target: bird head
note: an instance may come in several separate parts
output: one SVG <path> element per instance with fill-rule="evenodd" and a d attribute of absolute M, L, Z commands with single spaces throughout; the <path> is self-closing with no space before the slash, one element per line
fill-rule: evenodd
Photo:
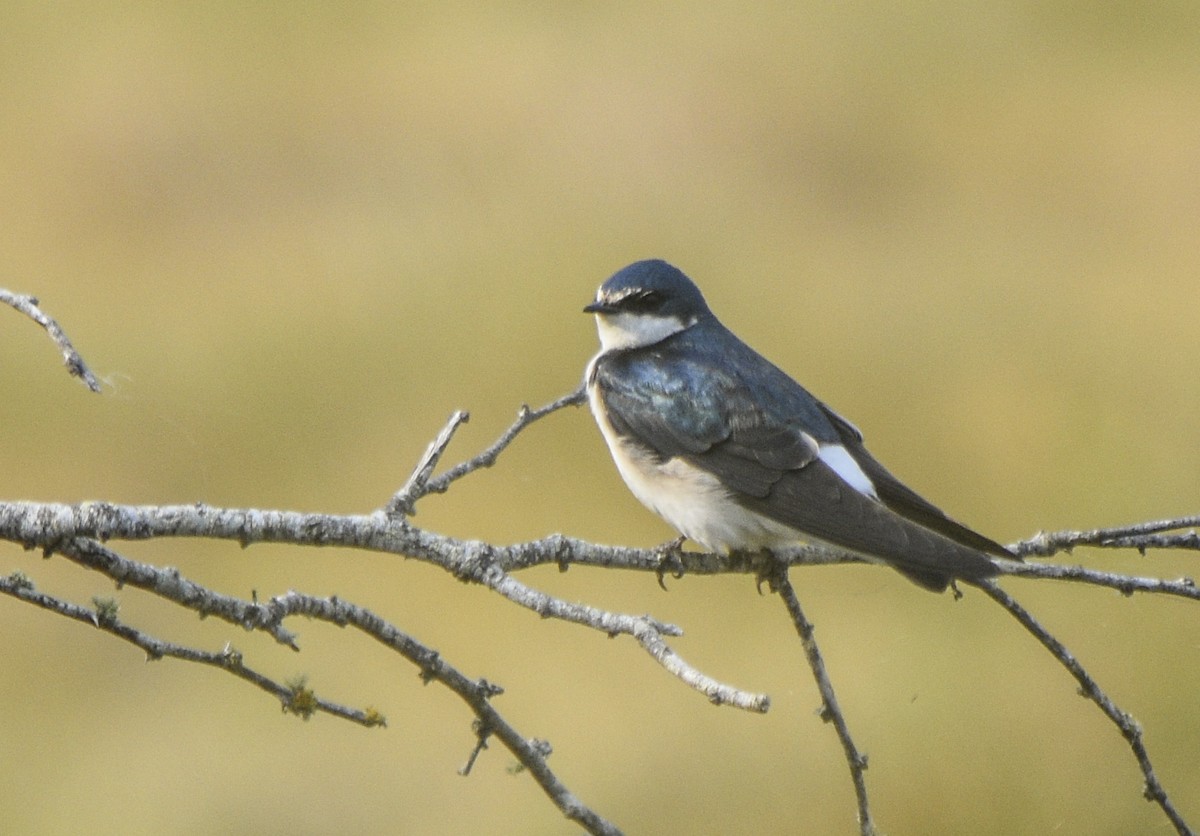
<path fill-rule="evenodd" d="M 699 289 L 683 272 L 664 261 L 655 259 L 636 262 L 615 273 L 599 287 L 595 300 L 582 310 L 595 315 L 603 351 L 644 347 L 661 341 L 694 325 L 701 320 L 712 315 Z"/>

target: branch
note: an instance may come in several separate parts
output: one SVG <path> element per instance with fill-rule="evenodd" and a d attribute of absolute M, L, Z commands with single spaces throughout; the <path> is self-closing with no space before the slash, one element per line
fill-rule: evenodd
<path fill-rule="evenodd" d="M 875 836 L 876 830 L 871 816 L 864 774 L 868 764 L 867 756 L 860 753 L 851 738 L 847 722 L 841 710 L 825 667 L 823 658 L 815 639 L 815 628 L 805 615 L 789 579 L 787 565 L 779 564 L 777 569 L 768 578 L 772 590 L 780 595 L 800 638 L 808 663 L 816 681 L 822 700 L 820 715 L 822 720 L 833 724 L 842 746 L 847 760 L 858 806 L 858 818 L 861 836 Z"/>
<path fill-rule="evenodd" d="M 544 417 L 567 406 L 578 406 L 586 401 L 586 392 L 581 384 L 576 390 L 540 408 L 531 410 L 527 405 L 522 405 L 514 422 L 495 442 L 478 455 L 456 466 L 429 482 L 426 493 L 445 493 L 451 484 L 478 469 L 492 466 L 501 452 L 509 446 L 520 432 L 530 425 Z"/>
<path fill-rule="evenodd" d="M 566 406 L 581 405 L 586 399 L 586 393 L 582 384 L 577 390 L 533 411 L 524 403 L 518 411 L 517 419 L 494 443 L 472 459 L 462 462 L 435 479 L 430 479 L 432 472 L 459 426 L 469 420 L 469 413 L 460 410 L 453 414 L 446 425 L 428 448 L 410 478 L 385 507 L 390 516 L 410 516 L 415 513 L 415 502 L 431 493 L 445 493 L 453 482 L 481 468 L 492 466 L 501 452 L 511 444 L 519 433 L 532 423 Z"/>
<path fill-rule="evenodd" d="M 414 502 L 429 492 L 428 483 L 434 469 L 459 426 L 469 420 L 469 413 L 458 409 L 450 418 L 447 424 L 428 447 L 407 481 L 386 506 L 387 513 L 392 516 L 409 516 L 415 513 Z"/>
<path fill-rule="evenodd" d="M 546 762 L 551 747 L 543 741 L 523 737 L 491 704 L 491 698 L 503 694 L 503 689 L 483 679 L 471 680 L 449 664 L 436 652 L 413 639 L 380 617 L 363 608 L 336 598 L 318 598 L 291 592 L 270 602 L 279 619 L 296 613 L 340 625 L 350 625 L 395 651 L 420 668 L 424 681 L 436 681 L 446 686 L 464 701 L 476 715 L 476 732 L 481 742 L 491 735 L 497 737 L 533 777 L 564 815 L 594 834 L 621 834 L 619 829 L 586 806 L 557 778 Z"/>
<path fill-rule="evenodd" d="M 145 590 L 196 612 L 203 618 L 212 615 L 249 629 L 261 629 L 268 633 L 280 643 L 298 652 L 295 634 L 283 628 L 280 619 L 272 617 L 264 606 L 215 592 L 185 578 L 176 570 L 170 567 L 160 568 L 138 562 L 122 556 L 92 539 L 77 537 L 60 541 L 54 549 L 47 548 L 42 551 L 46 558 L 56 551 L 77 564 L 105 575 L 115 582 L 118 588 L 129 585 Z"/>
<path fill-rule="evenodd" d="M 540 616 L 589 627 L 609 636 L 630 635 L 663 667 L 714 702 L 761 713 L 769 709 L 769 697 L 723 684 L 694 668 L 668 646 L 663 637 L 683 635 L 680 628 L 646 616 L 622 614 L 559 599 L 521 583 L 504 570 L 506 551 L 478 541 L 460 540 L 424 531 L 380 513 L 364 516 L 343 516 L 249 509 L 220 509 L 200 504 L 183 506 L 124 506 L 90 502 L 73 506 L 34 503 L 0 503 L 0 537 L 49 554 L 57 551 L 112 578 L 118 584 L 128 583 L 154 592 L 197 611 L 244 623 L 246 617 L 231 600 L 180 580 L 177 572 L 124 559 L 94 541 L 139 540 L 163 537 L 198 537 L 233 540 L 245 547 L 255 543 L 284 543 L 293 545 L 354 547 L 409 557 L 436 565 L 463 581 L 480 584 Z M 562 549 L 570 542 L 563 538 L 550 538 L 551 548 Z M 291 645 L 292 636 L 279 628 L 276 640 Z M 558 555 L 569 564 L 569 549 Z M 527 555 L 528 544 L 517 550 Z"/>
<path fill-rule="evenodd" d="M 374 709 L 361 710 L 349 708 L 317 697 L 306 686 L 302 679 L 286 684 L 278 683 L 246 666 L 241 653 L 228 645 L 220 652 L 214 653 L 187 647 L 153 637 L 119 621 L 117 603 L 110 599 L 95 599 L 96 608 L 92 610 L 37 591 L 31 581 L 19 571 L 0 578 L 0 592 L 63 616 L 96 627 L 141 648 L 151 661 L 169 657 L 214 667 L 227 672 L 278 698 L 285 712 L 296 714 L 306 719 L 318 711 L 352 721 L 368 727 L 386 725 L 386 719 Z"/>
<path fill-rule="evenodd" d="M 1200 515 L 1142 523 L 1128 526 L 1082 531 L 1040 532 L 1028 540 L 1016 545 L 1017 552 L 1023 556 L 1049 557 L 1060 551 L 1071 552 L 1074 547 L 1082 545 L 1110 548 L 1136 548 L 1144 555 L 1147 548 L 1180 548 L 1194 550 L 1200 549 L 1200 538 L 1195 531 L 1167 536 L 1158 536 L 1165 532 L 1200 526 Z"/>
<path fill-rule="evenodd" d="M 522 406 L 513 424 L 486 450 L 434 477 L 434 472 L 467 414 L 456 412 L 427 449 L 410 476 L 382 510 L 369 515 L 345 516 L 203 506 L 124 506 L 101 503 L 66 505 L 13 502 L 0 504 L 0 537 L 49 554 L 56 552 L 121 584 L 131 584 L 203 615 L 215 615 L 249 629 L 263 630 L 295 650 L 295 636 L 281 625 L 284 618 L 299 614 L 357 628 L 396 650 L 420 669 L 424 678 L 444 683 L 472 707 L 477 743 L 463 771 L 467 772 L 492 736 L 500 739 L 531 773 L 563 813 L 593 832 L 616 832 L 615 828 L 579 802 L 546 767 L 549 744 L 521 737 L 496 713 L 489 700 L 501 691 L 484 680 L 471 680 L 445 663 L 436 653 L 370 612 L 335 598 L 321 599 L 292 592 L 263 603 L 217 594 L 181 577 L 177 571 L 129 561 L 103 542 L 177 536 L 228 539 L 246 546 L 257 543 L 352 547 L 417 559 L 438 566 L 463 581 L 480 584 L 540 616 L 586 626 L 610 636 L 628 634 L 666 670 L 714 702 L 759 712 L 768 710 L 769 698 L 724 684 L 687 664 L 665 641 L 683 630 L 649 616 L 618 613 L 553 597 L 515 579 L 515 572 L 547 563 L 637 570 L 663 576 L 664 551 L 597 545 L 556 534 L 534 541 L 505 547 L 449 537 L 412 526 L 408 521 L 421 499 L 494 462 L 527 426 L 559 409 L 584 402 L 581 389 L 536 410 Z M 828 547 L 800 546 L 774 556 L 672 552 L 671 570 L 698 575 L 741 573 L 768 579 L 783 598 L 821 693 L 824 719 L 834 725 L 843 746 L 857 797 L 861 832 L 874 833 L 865 784 L 866 759 L 854 745 L 809 623 L 791 587 L 786 567 L 860 562 L 856 555 Z M 1130 743 L 1146 781 L 1146 796 L 1157 802 L 1180 833 L 1190 832 L 1157 778 L 1135 722 L 1115 705 L 1064 647 L 991 580 L 979 585 L 1042 642 L 1081 684 L 1083 693 L 1097 703 Z M 1200 549 L 1200 537 L 1188 529 L 1200 524 L 1200 516 L 1116 528 L 1038 535 L 1014 546 L 1019 554 L 1045 557 L 1077 546 Z M 1001 575 L 1072 581 L 1117 589 L 1123 593 L 1148 592 L 1197 599 L 1200 595 L 1193 580 L 1130 576 L 1050 563 L 1003 562 L 996 564 Z M 113 604 L 86 610 L 34 592 L 27 579 L 14 575 L 3 581 L 0 591 L 62 614 L 104 626 L 152 653 L 164 645 L 117 622 Z M 308 692 L 303 683 L 273 683 L 238 674 L 291 703 Z M 208 654 L 183 648 L 181 657 L 230 669 L 227 654 Z M 383 718 L 362 712 L 375 723 Z"/>
<path fill-rule="evenodd" d="M 481 745 L 489 737 L 496 736 L 534 778 L 564 815 L 595 834 L 620 834 L 619 829 L 582 803 L 557 777 L 546 762 L 551 750 L 546 742 L 523 737 L 491 704 L 491 699 L 503 693 L 503 689 L 483 679 L 473 681 L 443 659 L 441 655 L 368 610 L 335 597 L 321 598 L 290 591 L 265 603 L 244 601 L 206 591 L 196 595 L 197 585 L 172 569 L 161 570 L 131 561 L 105 547 L 80 537 L 60 545 L 60 551 L 81 565 L 100 572 L 122 583 L 126 581 L 206 616 L 211 614 L 250 630 L 263 630 L 298 651 L 293 635 L 280 627 L 284 618 L 301 615 L 340 626 L 352 626 L 400 654 L 419 669 L 422 680 L 440 682 L 462 699 L 474 712 Z M 116 601 L 98 600 L 93 611 L 35 591 L 31 582 L 21 572 L 0 578 L 0 592 L 101 629 L 141 647 L 152 660 L 166 656 L 220 668 L 279 698 L 285 711 L 307 719 L 317 710 L 368 726 L 386 725 L 386 720 L 376 709 L 353 710 L 317 697 L 302 677 L 282 685 L 245 666 L 242 654 L 228 646 L 219 653 L 209 653 L 154 638 L 118 621 Z"/>
<path fill-rule="evenodd" d="M 0 288 L 0 302 L 10 306 L 31 319 L 44 329 L 61 352 L 68 372 L 79 379 L 93 392 L 100 392 L 100 384 L 64 332 L 54 319 L 45 314 L 39 307 L 39 300 L 33 296 L 16 294 Z"/>
<path fill-rule="evenodd" d="M 1158 804 L 1180 834 L 1193 834 L 1192 830 L 1174 806 L 1157 777 L 1142 739 L 1143 735 L 1141 727 L 1133 717 L 1119 708 L 1103 690 L 1071 652 L 1010 596 L 993 582 L 985 580 L 975 584 L 1007 611 L 1044 646 L 1074 677 L 1080 685 L 1080 695 L 1093 701 L 1117 728 L 1130 746 L 1145 779 L 1144 798 Z"/>
<path fill-rule="evenodd" d="M 1000 574 L 1028 578 L 1072 581 L 1115 589 L 1127 597 L 1136 592 L 1154 593 L 1200 600 L 1200 591 L 1191 577 L 1185 577 L 1174 580 L 1134 576 L 1089 569 L 1078 565 L 1045 564 L 997 563 Z M 1128 548 L 1153 548 L 1146 540 L 1156 536 L 1147 534 L 1145 539 L 1139 538 L 1136 543 L 1131 543 Z"/>

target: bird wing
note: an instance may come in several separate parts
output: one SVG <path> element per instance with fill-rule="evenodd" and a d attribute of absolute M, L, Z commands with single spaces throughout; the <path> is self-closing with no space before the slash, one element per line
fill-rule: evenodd
<path fill-rule="evenodd" d="M 716 476 L 741 506 L 808 535 L 864 555 L 884 560 L 924 587 L 941 591 L 952 577 L 978 579 L 996 574 L 984 552 L 1010 556 L 1003 547 L 955 522 L 898 481 L 864 449 L 860 433 L 773 365 L 750 382 L 734 373 L 743 363 L 713 361 L 695 348 L 678 352 L 662 345 L 650 351 L 617 353 L 596 363 L 594 369 L 613 430 L 648 449 L 663 461 L 678 457 Z M 875 486 L 875 497 L 856 489 L 820 456 L 822 444 L 842 445 Z M 768 362 L 753 353 L 753 362 Z"/>
<path fill-rule="evenodd" d="M 1001 544 L 957 522 L 902 483 L 871 455 L 864 445 L 861 432 L 852 424 L 826 406 L 820 404 L 837 430 L 843 445 L 875 486 L 879 499 L 896 513 L 937 532 L 950 539 L 989 554 L 1015 560 L 1021 559 Z"/>

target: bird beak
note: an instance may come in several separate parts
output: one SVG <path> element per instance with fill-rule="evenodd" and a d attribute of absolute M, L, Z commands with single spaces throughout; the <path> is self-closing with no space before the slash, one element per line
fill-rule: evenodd
<path fill-rule="evenodd" d="M 598 300 L 583 308 L 583 313 L 602 314 L 613 313 L 616 309 L 608 303 Z"/>

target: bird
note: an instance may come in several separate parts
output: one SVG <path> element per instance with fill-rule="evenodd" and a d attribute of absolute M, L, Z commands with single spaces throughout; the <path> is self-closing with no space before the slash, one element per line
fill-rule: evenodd
<path fill-rule="evenodd" d="M 584 382 L 590 408 L 622 478 L 636 498 L 686 538 L 717 554 L 771 552 L 806 543 L 831 545 L 870 562 L 886 564 L 925 589 L 941 593 L 956 580 L 976 584 L 1000 573 L 993 559 L 1021 559 L 1003 545 L 955 521 L 898 480 L 865 449 L 861 431 L 736 336 L 714 316 L 698 287 L 678 268 L 658 258 L 631 263 L 603 282 L 584 312 L 595 316 L 601 348 L 587 365 Z"/>

